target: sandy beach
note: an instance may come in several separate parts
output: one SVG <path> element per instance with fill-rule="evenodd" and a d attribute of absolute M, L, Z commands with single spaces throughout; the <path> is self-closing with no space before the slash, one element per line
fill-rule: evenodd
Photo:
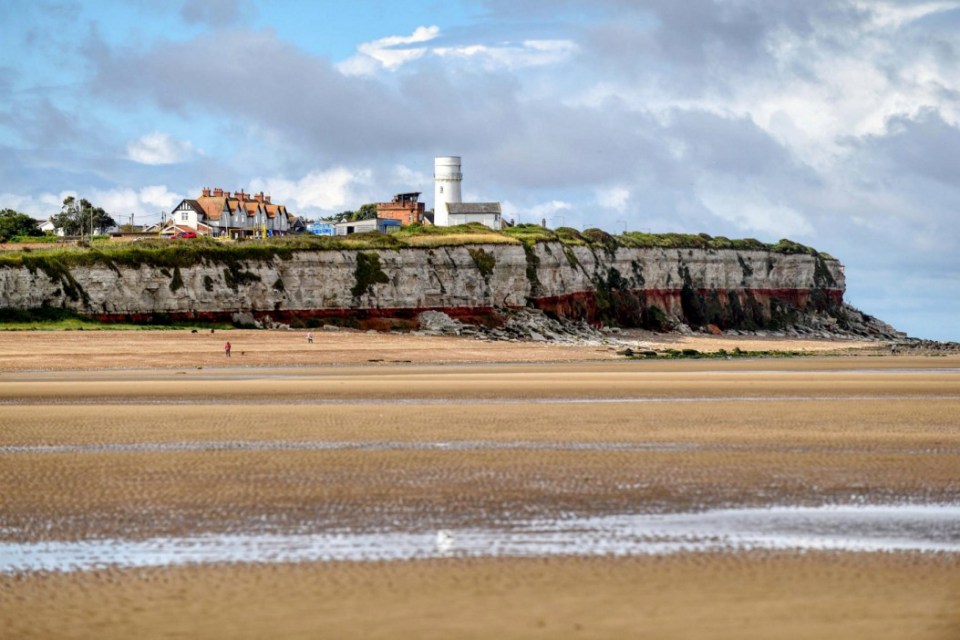
<path fill-rule="evenodd" d="M 940 638 L 960 637 L 960 553 L 953 550 L 960 485 L 960 357 L 877 356 L 872 344 L 762 341 L 764 349 L 809 350 L 821 356 L 789 359 L 627 361 L 615 353 L 621 346 L 493 343 L 457 338 L 315 332 L 312 346 L 298 332 L 0 332 L 0 546 L 0 622 L 7 638 L 223 637 L 375 637 Z M 811 516 L 808 524 L 840 507 L 875 520 L 847 520 L 842 535 L 862 545 L 804 546 L 779 532 L 750 546 L 730 543 L 732 534 L 694 527 L 785 507 Z M 238 559 L 178 561 L 176 553 L 210 539 L 225 548 L 239 540 L 248 545 Z M 683 544 L 666 552 L 652 551 L 670 535 L 640 536 L 621 527 L 649 521 L 684 523 Z M 948 515 L 937 527 L 877 517 L 909 504 Z M 690 337 L 691 349 L 748 348 L 746 341 Z M 169 560 L 142 562 L 128 552 L 164 541 Z M 486 539 L 540 544 L 531 551 L 483 551 Z M 289 544 L 328 544 L 322 557 Z M 431 541 L 407 553 L 395 540 Z M 631 541 L 613 553 L 603 545 L 614 539 Z M 221 349 L 228 338 L 235 352 L 228 362 Z M 57 552 L 73 559 L 52 568 Z M 899 550 L 883 549 L 895 537 Z"/>

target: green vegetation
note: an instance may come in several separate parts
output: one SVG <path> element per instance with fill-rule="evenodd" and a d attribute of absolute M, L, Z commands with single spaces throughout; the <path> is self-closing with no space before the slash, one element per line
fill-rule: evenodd
<path fill-rule="evenodd" d="M 535 251 L 535 243 L 530 243 L 524 242 L 523 249 L 525 253 L 526 263 L 526 276 L 530 285 L 530 296 L 534 298 L 539 297 L 542 291 L 542 285 L 539 279 L 538 271 L 540 260 Z"/>
<path fill-rule="evenodd" d="M 728 359 L 751 358 L 790 358 L 814 355 L 808 352 L 791 350 L 771 350 L 743 351 L 737 347 L 730 351 L 720 349 L 715 352 L 703 352 L 693 349 L 666 349 L 658 351 L 649 350 L 635 351 L 629 348 L 617 353 L 630 359 L 648 360 L 653 359 Z"/>
<path fill-rule="evenodd" d="M 43 233 L 41 232 L 37 221 L 31 217 L 11 209 L 3 209 L 0 213 L 0 242 L 7 242 L 14 239 L 20 240 L 24 237 L 43 237 Z"/>
<path fill-rule="evenodd" d="M 783 238 L 775 244 L 768 244 L 752 238 L 732 240 L 722 236 L 714 237 L 704 233 L 698 234 L 680 234 L 676 233 L 654 234 L 635 232 L 628 232 L 616 237 L 621 246 L 640 247 L 650 247 L 670 249 L 711 249 L 716 250 L 729 249 L 741 251 L 766 251 L 782 254 L 804 254 L 814 256 L 820 255 L 826 259 L 834 259 L 827 254 L 819 252 L 813 248 Z"/>
<path fill-rule="evenodd" d="M 171 282 L 169 286 L 171 292 L 175 292 L 181 288 L 182 288 L 184 284 L 183 281 L 179 266 L 175 266 Z"/>
<path fill-rule="evenodd" d="M 94 207 L 87 199 L 76 200 L 73 196 L 69 196 L 63 200 L 62 212 L 54 216 L 54 224 L 59 228 L 63 229 L 65 234 L 69 236 L 80 235 L 93 235 L 98 232 L 102 232 L 116 226 L 115 220 L 100 207 Z"/>
<path fill-rule="evenodd" d="M 376 218 L 376 204 L 370 203 L 362 205 L 357 211 L 344 211 L 323 219 L 324 221 L 337 222 L 352 222 Z"/>
<path fill-rule="evenodd" d="M 494 254 L 485 252 L 481 247 L 476 249 L 470 248 L 468 252 L 486 282 L 489 283 L 489 279 L 493 272 L 496 262 Z"/>
<path fill-rule="evenodd" d="M 128 243 L 119 243 L 94 237 L 87 247 L 67 246 L 0 252 L 0 268 L 42 268 L 42 263 L 58 263 L 60 269 L 78 266 L 138 267 L 142 265 L 172 269 L 204 264 L 232 265 L 241 262 L 266 262 L 276 259 L 288 259 L 296 252 L 343 250 L 399 249 L 405 247 L 459 246 L 481 244 L 523 244 L 530 247 L 541 242 L 556 241 L 567 247 L 584 246 L 611 251 L 619 247 L 642 247 L 758 250 L 779 253 L 802 253 L 819 258 L 817 275 L 825 280 L 831 277 L 824 261 L 833 260 L 829 255 L 787 240 L 772 245 L 753 240 L 731 240 L 702 235 L 625 233 L 616 237 L 596 228 L 579 232 L 571 227 L 552 230 L 531 224 L 522 224 L 497 232 L 477 223 L 448 227 L 411 225 L 396 233 L 384 234 L 374 232 L 331 237 L 310 234 L 235 242 L 223 242 L 209 237 L 183 240 L 151 239 Z M 576 258 L 569 252 L 566 257 L 571 266 L 575 266 Z"/>
<path fill-rule="evenodd" d="M 365 294 L 372 294 L 372 288 L 374 284 L 389 282 L 389 278 L 382 270 L 378 254 L 374 253 L 364 253 L 362 252 L 357 254 L 357 262 L 355 272 L 355 286 L 350 290 L 354 298 L 358 298 Z"/>
<path fill-rule="evenodd" d="M 42 307 L 36 309 L 26 310 L 6 308 L 0 308 L 0 330 L 9 331 L 64 330 L 140 330 L 177 328 L 182 329 L 204 328 L 225 329 L 233 328 L 228 324 L 183 321 L 174 323 L 166 316 L 157 315 L 150 324 L 110 323 L 104 324 L 69 310 L 50 307 Z"/>

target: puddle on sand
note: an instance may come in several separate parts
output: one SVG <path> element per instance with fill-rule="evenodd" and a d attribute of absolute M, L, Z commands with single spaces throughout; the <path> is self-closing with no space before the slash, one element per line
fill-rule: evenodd
<path fill-rule="evenodd" d="M 429 532 L 350 532 L 285 535 L 281 534 L 205 535 L 141 540 L 96 540 L 71 542 L 0 543 L 0 572 L 78 571 L 109 567 L 123 568 L 204 563 L 257 563 L 400 560 L 449 557 L 516 557 L 624 555 L 659 555 L 687 551 L 812 550 L 960 553 L 960 504 L 940 505 L 872 505 L 713 510 L 705 512 L 651 515 L 623 515 L 520 522 L 504 529 L 452 529 Z"/>

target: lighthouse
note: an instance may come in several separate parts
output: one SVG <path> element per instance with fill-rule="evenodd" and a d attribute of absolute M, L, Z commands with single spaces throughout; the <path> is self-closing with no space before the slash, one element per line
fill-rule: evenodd
<path fill-rule="evenodd" d="M 435 170 L 434 174 L 435 182 L 434 217 L 434 224 L 438 226 L 450 226 L 449 217 L 448 203 L 462 203 L 461 188 L 462 177 L 461 168 L 461 158 L 457 156 L 435 157 Z"/>

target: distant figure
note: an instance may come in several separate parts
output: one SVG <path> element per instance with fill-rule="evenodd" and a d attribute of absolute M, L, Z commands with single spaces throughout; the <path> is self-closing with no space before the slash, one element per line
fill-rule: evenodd
<path fill-rule="evenodd" d="M 307 342 L 312 344 L 313 342 L 313 337 L 312 332 L 308 332 L 306 335 Z"/>
<path fill-rule="evenodd" d="M 214 334 L 215 333 L 215 329 L 211 328 L 210 331 L 211 334 Z"/>
<path fill-rule="evenodd" d="M 225 356 L 229 358 L 230 356 L 231 358 L 231 345 L 229 341 L 227 341 L 224 346 Z"/>

